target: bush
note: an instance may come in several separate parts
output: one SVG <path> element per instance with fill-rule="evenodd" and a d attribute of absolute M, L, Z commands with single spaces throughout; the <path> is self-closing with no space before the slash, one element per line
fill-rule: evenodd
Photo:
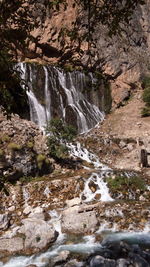
<path fill-rule="evenodd" d="M 141 177 L 137 176 L 130 177 L 124 176 L 117 176 L 114 178 L 110 177 L 109 179 L 108 177 L 107 183 L 108 181 L 108 186 L 113 192 L 118 191 L 120 191 L 130 189 L 136 190 L 137 189 L 141 190 L 145 190 L 146 187 L 145 184 L 144 180 Z"/>
<path fill-rule="evenodd" d="M 143 101 L 148 105 L 150 105 L 150 86 L 149 86 L 145 88 L 143 94 Z"/>
<path fill-rule="evenodd" d="M 150 116 L 150 107 L 147 106 L 143 108 L 141 112 L 142 117 L 146 117 Z"/>
<path fill-rule="evenodd" d="M 146 87 L 150 87 L 150 77 L 149 76 L 145 76 L 142 82 L 142 86 L 145 90 Z"/>
<path fill-rule="evenodd" d="M 150 116 L 150 77 L 147 76 L 143 79 L 142 86 L 144 90 L 143 95 L 143 100 L 146 104 L 146 106 L 142 109 L 141 113 L 142 117 L 145 117 Z"/>
<path fill-rule="evenodd" d="M 42 154 L 40 154 L 37 156 L 37 160 L 38 168 L 41 169 L 42 167 L 42 166 L 46 160 L 46 156 Z"/>
<path fill-rule="evenodd" d="M 46 132 L 48 135 L 47 140 L 47 144 L 49 148 L 49 152 L 50 156 L 56 159 L 63 159 L 67 157 L 68 155 L 68 153 L 67 142 L 71 142 L 75 137 L 77 134 L 77 133 L 76 129 L 72 126 L 65 123 L 60 119 L 52 119 L 48 124 L 47 129 L 46 127 Z"/>
<path fill-rule="evenodd" d="M 30 141 L 28 141 L 27 144 L 27 148 L 32 149 L 33 149 L 34 145 L 34 143 Z"/>

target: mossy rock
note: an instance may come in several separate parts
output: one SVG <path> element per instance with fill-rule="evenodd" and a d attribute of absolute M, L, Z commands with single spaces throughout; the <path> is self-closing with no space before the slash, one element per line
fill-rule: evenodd
<path fill-rule="evenodd" d="M 26 148 L 33 149 L 34 145 L 34 142 L 30 141 L 28 141 L 26 145 L 28 147 Z"/>
<path fill-rule="evenodd" d="M 2 135 L 0 138 L 1 142 L 3 143 L 7 142 L 6 143 L 10 141 L 10 137 L 7 135 Z"/>
<path fill-rule="evenodd" d="M 52 165 L 50 161 L 46 156 L 47 155 L 41 154 L 40 153 L 37 157 L 38 174 L 40 176 L 46 174 L 50 174 L 48 173 L 52 172 Z"/>
<path fill-rule="evenodd" d="M 22 146 L 18 144 L 11 142 L 13 143 L 9 143 L 8 145 L 8 149 L 12 151 L 18 151 L 22 149 Z"/>

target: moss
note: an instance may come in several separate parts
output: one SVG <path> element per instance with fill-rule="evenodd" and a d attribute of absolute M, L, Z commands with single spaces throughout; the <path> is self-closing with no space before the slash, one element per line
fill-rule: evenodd
<path fill-rule="evenodd" d="M 9 149 L 13 151 L 18 151 L 22 149 L 22 146 L 12 142 L 13 143 L 9 143 L 8 145 L 8 149 Z"/>
<path fill-rule="evenodd" d="M 10 137 L 8 135 L 5 135 L 1 136 L 1 139 L 2 143 L 9 142 L 10 141 Z"/>
<path fill-rule="evenodd" d="M 38 168 L 41 169 L 43 164 L 46 160 L 46 156 L 42 154 L 40 154 L 37 156 L 37 160 Z"/>
<path fill-rule="evenodd" d="M 34 143 L 30 141 L 28 141 L 27 144 L 27 148 L 33 149 L 32 148 L 34 147 Z"/>
<path fill-rule="evenodd" d="M 40 153 L 37 157 L 37 162 L 41 162 L 45 161 L 46 157 L 45 155 L 41 154 Z"/>
<path fill-rule="evenodd" d="M 74 70 L 74 69 L 73 65 L 69 64 L 65 64 L 64 66 L 64 70 L 67 72 L 73 72 Z"/>

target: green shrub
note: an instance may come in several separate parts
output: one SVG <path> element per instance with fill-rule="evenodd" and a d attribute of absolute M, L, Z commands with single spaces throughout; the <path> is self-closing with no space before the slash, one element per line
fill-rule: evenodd
<path fill-rule="evenodd" d="M 146 105 L 145 106 L 142 110 L 141 113 L 142 117 L 145 117 L 150 116 L 150 77 L 146 76 L 143 80 L 142 82 L 142 86 L 144 90 L 143 95 L 143 101 L 144 101 Z"/>
<path fill-rule="evenodd" d="M 44 162 L 45 162 L 46 158 L 46 156 L 42 154 L 39 154 L 37 157 L 38 168 L 41 169 Z"/>
<path fill-rule="evenodd" d="M 109 179 L 108 177 L 107 183 L 108 181 L 108 186 L 114 193 L 114 191 L 118 191 L 127 190 L 128 188 L 131 189 L 135 190 L 137 189 L 141 190 L 145 190 L 146 187 L 145 184 L 144 180 L 141 177 L 137 176 L 130 177 L 124 176 L 117 176 L 114 178 L 110 177 Z"/>
<path fill-rule="evenodd" d="M 13 151 L 18 151 L 22 149 L 22 146 L 15 143 L 9 143 L 8 145 L 8 149 L 12 150 Z"/>
<path fill-rule="evenodd" d="M 8 135 L 4 135 L 1 137 L 1 141 L 4 143 L 5 142 L 9 142 L 10 141 L 10 137 Z"/>
<path fill-rule="evenodd" d="M 150 87 L 150 77 L 149 76 L 145 76 L 143 79 L 142 84 L 142 86 L 145 90 L 145 88 Z"/>
<path fill-rule="evenodd" d="M 60 119 L 56 118 L 57 119 L 52 119 L 48 124 L 47 129 L 46 127 L 46 132 L 48 135 L 47 140 L 47 144 L 49 148 L 49 152 L 50 156 L 56 159 L 62 159 L 67 157 L 68 155 L 68 153 L 67 142 L 71 142 L 75 137 L 77 134 L 77 133 L 76 129 L 72 126 L 65 123 Z"/>
<path fill-rule="evenodd" d="M 150 105 L 150 85 L 144 89 L 143 96 L 143 101 L 148 105 Z"/>
<path fill-rule="evenodd" d="M 74 68 L 71 64 L 65 64 L 64 66 L 64 70 L 67 72 L 71 72 L 75 69 Z"/>
<path fill-rule="evenodd" d="M 143 108 L 141 112 L 142 117 L 146 117 L 150 116 L 150 107 L 147 106 Z"/>
<path fill-rule="evenodd" d="M 27 142 L 27 147 L 31 149 L 34 147 L 34 143 L 30 141 Z"/>

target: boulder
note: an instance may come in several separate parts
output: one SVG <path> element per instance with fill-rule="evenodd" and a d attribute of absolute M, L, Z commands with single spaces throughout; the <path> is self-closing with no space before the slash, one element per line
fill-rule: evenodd
<path fill-rule="evenodd" d="M 74 206 L 67 209 L 62 212 L 62 230 L 63 232 L 78 233 L 76 234 L 85 233 L 92 233 L 97 229 L 97 225 L 98 221 L 96 217 L 95 211 L 87 211 L 79 213 L 79 208 L 78 206 Z"/>
<path fill-rule="evenodd" d="M 99 255 L 94 256 L 90 261 L 90 265 L 88 266 L 93 267 L 105 267 L 103 266 L 108 267 L 116 267 L 116 261 L 114 260 L 106 259 Z"/>
<path fill-rule="evenodd" d="M 52 225 L 49 224 L 43 220 L 35 218 L 29 218 L 22 220 L 23 226 L 20 228 L 19 233 L 23 234 L 25 236 L 24 247 L 25 251 L 31 253 L 35 253 L 39 251 L 43 250 L 50 246 L 57 238 L 58 234 L 58 232 L 56 232 Z"/>

